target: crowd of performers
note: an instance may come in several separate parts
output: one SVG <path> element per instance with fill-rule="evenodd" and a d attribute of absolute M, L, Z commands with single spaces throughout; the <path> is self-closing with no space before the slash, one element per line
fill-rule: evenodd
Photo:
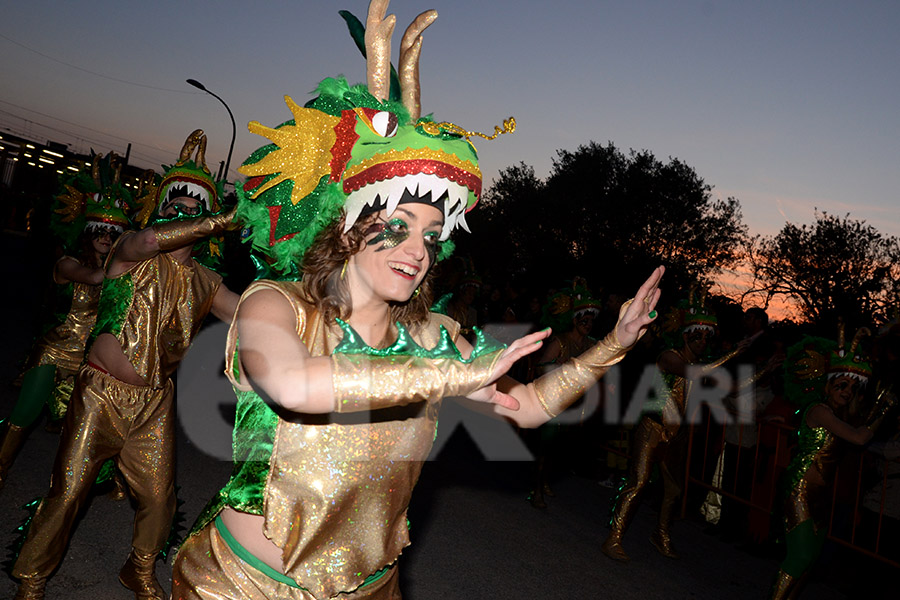
<path fill-rule="evenodd" d="M 367 85 L 350 86 L 343 78 L 325 79 L 304 107 L 286 97 L 291 119 L 273 128 L 252 121 L 249 130 L 270 140 L 243 163 L 234 206 L 223 206 L 223 190 L 205 164 L 206 137 L 199 129 L 189 135 L 175 164 L 135 195 L 117 183 L 113 159 L 97 157 L 93 171 L 65 184 L 57 214 L 80 233 L 51 274 L 66 307 L 36 345 L 15 408 L 5 423 L 0 459 L 0 486 L 6 480 L 16 453 L 46 403 L 63 424 L 48 490 L 29 522 L 11 574 L 20 581 L 16 600 L 44 598 L 47 581 L 62 560 L 73 524 L 104 464 L 111 459 L 136 507 L 132 547 L 118 579 L 138 600 L 167 599 L 154 568 L 168 539 L 175 510 L 173 388 L 171 377 L 208 314 L 230 323 L 224 364 L 237 397 L 233 474 L 199 516 L 174 558 L 172 596 L 178 600 L 240 598 L 399 598 L 399 555 L 409 543 L 405 510 L 434 439 L 442 399 L 461 396 L 488 405 L 492 412 L 524 429 L 539 428 L 532 505 L 546 509 L 554 445 L 560 437 L 560 414 L 574 405 L 654 327 L 672 337 L 656 361 L 663 392 L 643 409 L 631 433 L 630 458 L 602 551 L 617 561 L 627 560 L 624 535 L 656 467 L 664 483 L 662 510 L 650 543 L 666 557 L 676 557 L 670 528 L 681 494 L 682 446 L 692 387 L 739 355 L 753 355 L 764 339 L 748 325 L 747 335 L 715 356 L 718 319 L 703 303 L 692 298 L 676 307 L 665 324 L 656 323 L 663 268 L 655 268 L 631 300 L 599 302 L 580 278 L 547 296 L 493 297 L 485 293 L 470 260 L 452 282 L 437 282 L 434 267 L 450 257 L 454 229 L 467 229 L 466 214 L 478 202 L 482 183 L 474 141 L 514 130 L 511 119 L 490 136 L 420 115 L 418 65 L 422 33 L 437 17 L 433 10 L 421 14 L 406 30 L 396 71 L 389 62 L 393 23 L 384 0 L 373 0 L 365 25 L 343 13 L 367 59 Z M 822 547 L 828 491 L 843 442 L 865 444 L 894 399 L 886 388 L 869 407 L 860 399 L 871 370 L 857 337 L 853 343 L 806 340 L 786 353 L 755 356 L 756 372 L 733 391 L 764 389 L 776 369 L 788 368 L 808 397 L 786 499 L 787 553 L 771 597 L 788 598 Z M 222 255 L 222 234 L 235 229 L 256 254 L 259 277 L 238 297 L 214 270 Z M 475 326 L 488 320 L 547 324 L 505 346 L 485 337 Z M 614 316 L 599 341 L 591 336 L 597 316 L 613 307 Z"/>

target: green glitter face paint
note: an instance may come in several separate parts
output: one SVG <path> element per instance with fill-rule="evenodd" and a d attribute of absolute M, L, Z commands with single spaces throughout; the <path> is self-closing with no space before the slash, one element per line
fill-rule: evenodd
<path fill-rule="evenodd" d="M 370 228 L 367 234 L 378 232 L 366 245 L 371 246 L 381 244 L 380 248 L 375 249 L 376 252 L 396 247 L 408 239 L 410 235 L 407 223 L 398 217 L 386 222 L 381 220 Z M 439 241 L 440 231 L 429 231 L 424 233 L 424 243 L 429 259 L 429 266 L 434 264 L 442 246 Z"/>
<path fill-rule="evenodd" d="M 402 219 L 394 218 L 387 222 L 382 221 L 381 232 L 379 233 L 367 243 L 368 247 L 381 243 L 382 247 L 375 250 L 377 252 L 387 249 L 394 248 L 409 238 L 408 226 Z"/>

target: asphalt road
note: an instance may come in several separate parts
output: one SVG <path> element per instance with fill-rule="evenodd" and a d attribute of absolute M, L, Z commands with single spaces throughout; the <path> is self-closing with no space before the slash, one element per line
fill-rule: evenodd
<path fill-rule="evenodd" d="M 410 510 L 412 545 L 401 556 L 402 590 L 406 599 L 457 598 L 491 599 L 560 598 L 757 600 L 765 598 L 779 561 L 773 556 L 753 556 L 704 532 L 704 522 L 691 517 L 676 523 L 672 533 L 681 557 L 675 561 L 660 556 L 647 541 L 656 516 L 651 501 L 645 501 L 624 541 L 632 560 L 628 564 L 615 563 L 600 553 L 612 492 L 591 478 L 565 472 L 556 479 L 548 510 L 536 510 L 525 500 L 532 464 L 525 462 L 484 460 L 478 449 L 487 441 L 507 435 L 503 424 L 485 425 L 472 439 L 459 428 L 449 436 L 454 420 L 442 415 L 445 439 L 434 459 L 426 464 Z M 117 572 L 129 550 L 133 510 L 127 501 L 116 502 L 99 494 L 90 501 L 74 533 L 64 561 L 48 585 L 47 597 L 74 600 L 124 600 L 133 596 L 117 582 Z M 39 305 L 35 293 L 37 286 L 25 260 L 7 261 L 2 308 L 8 323 L 0 356 L 0 418 L 9 414 L 16 396 L 11 382 L 30 341 L 30 322 Z M 0 495 L 0 547 L 7 547 L 15 538 L 14 530 L 26 513 L 18 507 L 45 492 L 58 438 L 39 427 L 33 431 Z M 187 527 L 229 475 L 230 463 L 201 450 L 191 434 L 179 429 L 177 460 L 178 494 Z M 860 585 L 853 577 L 869 576 L 870 562 L 848 559 L 848 552 L 831 549 L 826 555 L 802 598 L 826 600 L 859 597 L 850 591 Z M 26 256 L 22 238 L 2 234 L 4 256 Z M 7 577 L 0 577 L 0 598 L 12 598 L 16 583 Z M 170 586 L 171 568 L 160 561 L 157 572 L 164 587 Z M 197 412 L 195 401 L 181 393 L 179 411 Z M 895 591 L 883 596 L 868 591 L 865 598 L 897 598 Z M 213 400 L 205 405 L 223 404 L 226 415 L 229 399 Z M 208 451 L 212 447 L 207 439 L 198 444 Z M 210 419 L 210 423 L 223 420 L 221 414 Z M 886 572 L 872 568 L 881 577 Z"/>

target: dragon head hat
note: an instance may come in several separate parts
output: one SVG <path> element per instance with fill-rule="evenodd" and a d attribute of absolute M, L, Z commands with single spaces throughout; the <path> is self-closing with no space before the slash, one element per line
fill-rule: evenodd
<path fill-rule="evenodd" d="M 222 194 L 221 184 L 214 180 L 205 161 L 207 138 L 202 129 L 197 129 L 190 134 L 185 141 L 176 163 L 167 169 L 157 189 L 153 220 L 158 219 L 161 212 L 177 199 L 187 197 L 198 200 L 200 208 L 200 213 L 179 216 L 195 216 L 212 214 L 220 209 L 219 200 Z"/>
<path fill-rule="evenodd" d="M 116 155 L 110 151 L 106 156 L 93 153 L 89 171 L 83 170 L 63 181 L 60 193 L 56 196 L 52 227 L 61 238 L 67 248 L 72 246 L 81 232 L 97 233 L 107 231 L 117 235 L 130 227 L 130 221 L 126 214 L 131 208 L 133 197 L 129 190 L 120 182 L 121 166 Z"/>
<path fill-rule="evenodd" d="M 243 235 L 259 250 L 270 257 L 274 269 L 286 273 L 300 262 L 318 233 L 344 215 L 346 232 L 364 215 L 384 209 L 391 215 L 399 204 L 406 201 L 429 202 L 444 212 L 444 225 L 439 240 L 446 241 L 457 226 L 468 229 L 464 215 L 477 204 L 483 183 L 476 150 L 469 138 L 475 134 L 488 139 L 515 129 L 514 119 L 509 119 L 490 136 L 467 131 L 451 123 L 440 123 L 421 115 L 418 64 L 422 43 L 422 33 L 438 16 L 433 10 L 421 13 L 406 30 L 401 45 L 398 70 L 390 66 L 390 46 L 395 16 L 385 16 L 388 0 L 372 0 L 365 27 L 349 13 L 341 12 L 367 61 L 367 85 L 350 86 L 343 78 L 327 78 L 318 85 L 317 97 L 302 106 L 284 97 L 293 119 L 273 128 L 251 121 L 249 130 L 273 142 L 255 151 L 238 170 L 249 178 L 238 190 L 238 217 L 248 225 Z M 449 254 L 451 246 L 446 243 L 438 254 L 439 260 Z"/>
<path fill-rule="evenodd" d="M 139 182 L 137 203 L 142 207 L 135 220 L 143 227 L 166 221 L 188 219 L 210 215 L 222 211 L 223 182 L 214 180 L 205 160 L 207 137 L 200 128 L 188 135 L 174 165 L 164 167 L 166 173 L 161 177 L 153 171 L 146 171 Z M 219 268 L 223 257 L 224 239 L 219 234 L 195 243 L 192 256 L 206 266 L 215 270 Z M 183 205 L 175 202 L 180 198 L 194 198 L 198 203 L 198 210 L 188 212 Z M 175 215 L 171 217 L 160 216 L 170 205 L 175 207 Z"/>
<path fill-rule="evenodd" d="M 556 331 L 561 332 L 572 328 L 573 320 L 577 319 L 584 315 L 589 314 L 595 317 L 600 313 L 601 303 L 592 293 L 588 287 L 585 279 L 581 277 L 575 277 L 571 282 L 549 297 L 542 310 L 542 322 Z"/>
<path fill-rule="evenodd" d="M 787 350 L 784 366 L 785 370 L 785 395 L 796 404 L 805 406 L 821 398 L 827 382 L 832 379 L 843 376 L 849 376 L 859 381 L 861 385 L 865 384 L 872 375 L 872 369 L 867 356 L 863 351 L 861 344 L 862 340 L 869 336 L 869 330 L 865 328 L 858 330 L 848 346 L 845 342 L 845 332 L 843 322 L 838 328 L 838 340 L 807 336 Z"/>

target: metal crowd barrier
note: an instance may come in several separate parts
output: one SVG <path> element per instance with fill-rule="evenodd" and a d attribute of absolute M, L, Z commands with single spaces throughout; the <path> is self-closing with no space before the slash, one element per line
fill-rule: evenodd
<path fill-rule="evenodd" d="M 833 484 L 831 513 L 828 520 L 829 524 L 828 539 L 836 543 L 900 569 L 900 544 L 894 538 L 894 554 L 885 554 L 885 538 L 883 534 L 889 519 L 897 522 L 895 526 L 900 526 L 900 520 L 886 515 L 888 495 L 891 485 L 900 486 L 900 468 L 896 468 L 897 473 L 891 473 L 891 461 L 861 448 L 855 461 L 850 465 L 845 461 L 839 468 Z M 730 489 L 725 489 L 720 482 L 713 483 L 713 472 L 709 468 L 710 460 L 715 461 L 724 450 L 724 427 L 721 435 L 712 440 L 713 425 L 708 418 L 703 425 L 690 425 L 688 436 L 681 512 L 683 518 L 686 514 L 690 486 L 696 486 L 748 506 L 751 511 L 764 511 L 771 517 L 782 514 L 776 503 L 784 502 L 784 495 L 777 483 L 790 457 L 790 439 L 796 428 L 782 423 L 766 421 L 759 423 L 759 436 L 753 450 L 752 479 L 749 498 L 736 493 L 739 481 L 736 476 Z M 769 473 L 765 473 L 771 490 L 778 490 L 763 503 L 753 500 L 758 480 L 759 469 L 773 466 L 760 464 L 761 457 L 767 459 L 774 456 L 774 469 Z M 867 460 L 881 466 L 880 494 L 876 483 L 863 482 Z M 761 452 L 763 444 L 758 442 L 764 435 L 773 436 L 775 441 L 772 454 Z M 699 477 L 691 468 L 696 451 L 701 451 Z M 866 498 L 879 503 L 877 512 L 861 505 Z M 739 452 L 734 467 L 738 473 L 744 453 Z M 847 489 L 854 489 L 852 501 L 848 503 Z M 849 477 L 854 477 L 853 488 L 845 487 Z M 845 525 L 849 520 L 849 533 Z"/>

